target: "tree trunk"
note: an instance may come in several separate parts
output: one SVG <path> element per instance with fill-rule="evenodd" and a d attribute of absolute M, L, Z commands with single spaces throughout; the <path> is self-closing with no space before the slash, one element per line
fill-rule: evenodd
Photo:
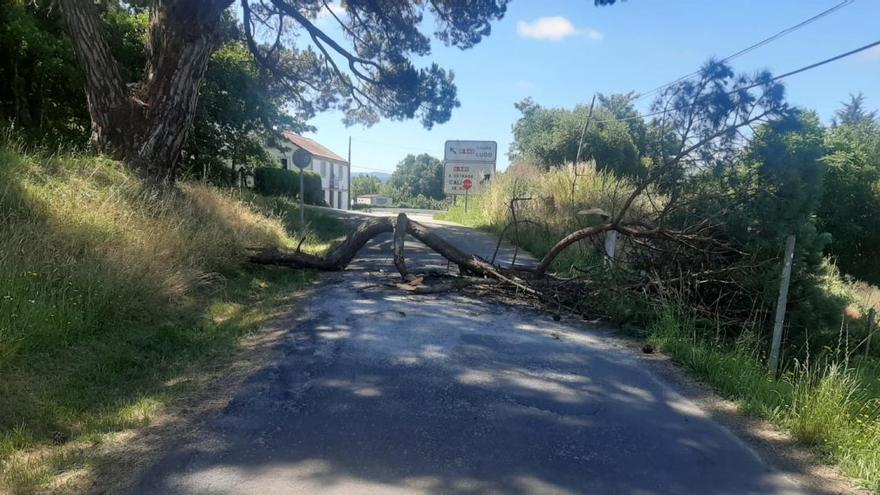
<path fill-rule="evenodd" d="M 95 148 L 145 172 L 152 179 L 166 184 L 174 181 L 181 153 L 195 114 L 200 86 L 210 58 L 221 42 L 219 26 L 222 13 L 232 0 L 152 0 L 150 8 L 151 19 L 147 49 L 146 79 L 131 94 L 127 91 L 109 47 L 100 29 L 100 21 L 94 2 L 81 0 L 61 0 L 63 14 L 85 77 L 85 87 L 92 125 L 91 143 Z"/>
<path fill-rule="evenodd" d="M 394 223 L 388 216 L 365 221 L 340 244 L 324 257 L 320 257 L 296 251 L 294 252 L 272 248 L 264 249 L 248 259 L 254 263 L 316 269 L 326 271 L 343 271 L 357 254 L 360 249 L 371 239 L 383 233 L 394 232 L 396 238 L 393 240 L 394 262 L 404 279 L 408 273 L 403 257 L 402 246 L 405 233 L 410 235 L 450 261 L 457 264 L 461 273 L 474 274 L 505 280 L 519 277 L 534 278 L 534 273 L 527 269 L 503 269 L 475 255 L 464 252 L 435 233 L 425 226 L 409 219 L 402 212 Z M 401 246 L 399 257 L 397 246 Z"/>
<path fill-rule="evenodd" d="M 144 132 L 132 158 L 135 164 L 147 171 L 148 175 L 167 181 L 173 181 L 180 156 L 195 114 L 199 91 L 210 57 L 220 45 L 221 37 L 218 31 L 220 16 L 231 1 L 205 0 L 152 0 L 150 11 L 151 18 L 147 51 L 147 63 L 143 96 L 146 107 L 148 125 Z"/>
<path fill-rule="evenodd" d="M 391 219 L 386 217 L 382 217 L 368 220 L 360 224 L 356 230 L 348 235 L 346 239 L 332 250 L 327 256 L 321 257 L 297 251 L 293 252 L 272 248 L 266 249 L 249 258 L 252 263 L 309 268 L 327 271 L 343 271 L 353 259 L 361 248 L 371 239 L 381 234 L 394 231 Z"/>
<path fill-rule="evenodd" d="M 393 261 L 404 281 L 407 279 L 408 269 L 406 265 L 404 249 L 405 249 L 405 239 L 407 231 L 408 218 L 404 213 L 400 213 L 397 218 L 394 228 L 393 245 Z"/>
<path fill-rule="evenodd" d="M 91 132 L 90 143 L 97 151 L 109 154 L 117 158 L 123 158 L 122 150 L 128 147 L 122 127 L 127 127 L 126 122 L 130 106 L 123 80 L 120 75 L 117 64 L 111 53 L 110 48 L 102 33 L 97 10 L 94 2 L 78 0 L 61 0 L 61 9 L 69 34 L 73 41 L 76 54 L 84 76 L 88 109 L 91 121 Z"/>

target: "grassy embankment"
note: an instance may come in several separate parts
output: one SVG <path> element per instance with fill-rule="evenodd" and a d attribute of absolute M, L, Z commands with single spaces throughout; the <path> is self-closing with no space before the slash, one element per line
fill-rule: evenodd
<path fill-rule="evenodd" d="M 247 265 L 246 247 L 295 245 L 300 234 L 292 229 L 299 215 L 287 201 L 226 192 L 198 183 L 181 184 L 176 191 L 154 191 L 110 161 L 95 157 L 28 153 L 13 143 L 0 144 L 0 491 L 27 492 L 59 488 L 59 478 L 79 473 L 60 487 L 73 491 L 97 467 L 85 448 L 65 453 L 65 446 L 83 443 L 97 447 L 122 433 L 146 426 L 170 404 L 192 392 L 205 374 L 220 374 L 236 354 L 241 337 L 252 333 L 285 310 L 293 293 L 315 278 L 314 272 Z M 302 249 L 319 253 L 346 232 L 340 222 L 308 211 L 312 226 Z"/>
<path fill-rule="evenodd" d="M 795 438 L 815 448 L 863 486 L 880 492 L 880 361 L 875 357 L 844 358 L 847 335 L 842 333 L 838 348 L 820 350 L 809 365 L 794 365 L 779 379 L 769 377 L 764 366 L 765 340 L 746 331 L 736 342 L 719 342 L 712 331 L 702 332 L 697 321 L 677 303 L 659 304 L 647 322 L 643 336 L 685 368 L 714 387 L 722 395 L 738 403 L 744 412 L 767 419 L 790 432 Z M 460 204 L 438 218 L 498 233 L 510 219 L 507 204 L 510 197 L 533 197 L 518 210 L 519 218 L 540 219 L 547 228 L 527 228 L 515 242 L 535 256 L 543 256 L 556 241 L 575 226 L 572 213 L 597 206 L 612 213 L 629 190 L 626 184 L 608 175 L 588 171 L 578 178 L 572 190 L 572 174 L 564 169 L 543 174 L 528 169 L 512 174 L 500 174 L 486 193 L 472 200 L 467 213 Z M 557 272 L 568 273 L 572 266 L 596 266 L 597 260 L 591 249 L 574 246 L 553 265 Z M 877 289 L 857 283 L 850 291 L 862 306 L 880 306 Z"/>

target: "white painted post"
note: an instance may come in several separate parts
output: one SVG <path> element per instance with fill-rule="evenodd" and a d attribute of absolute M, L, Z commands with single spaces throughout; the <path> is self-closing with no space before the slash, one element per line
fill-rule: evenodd
<path fill-rule="evenodd" d="M 768 361 L 768 368 L 770 372 L 774 374 L 778 372 L 779 359 L 785 313 L 795 244 L 795 235 L 789 235 L 786 240 L 786 244 L 781 277 L 779 295 L 777 300 L 770 354 Z"/>
<path fill-rule="evenodd" d="M 618 237 L 618 232 L 615 230 L 610 230 L 606 232 L 604 245 L 606 257 L 606 263 L 609 267 L 613 267 L 616 254 L 616 249 Z"/>

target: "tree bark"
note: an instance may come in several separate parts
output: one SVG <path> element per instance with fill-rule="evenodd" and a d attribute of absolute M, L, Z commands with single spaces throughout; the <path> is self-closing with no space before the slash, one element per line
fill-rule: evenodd
<path fill-rule="evenodd" d="M 147 67 L 144 81 L 131 92 L 127 90 L 100 27 L 100 20 L 94 2 L 83 0 L 61 0 L 63 15 L 85 77 L 85 88 L 92 126 L 91 144 L 100 152 L 106 153 L 143 171 L 151 179 L 166 183 L 174 181 L 181 153 L 194 118 L 200 86 L 210 58 L 221 42 L 219 28 L 221 15 L 233 0 L 152 0 L 150 7 L 150 27 L 147 48 Z"/>
<path fill-rule="evenodd" d="M 393 257 L 394 263 L 403 280 L 406 280 L 408 273 L 408 269 L 406 265 L 404 249 L 405 245 L 405 238 L 407 233 L 408 219 L 404 213 L 400 213 L 397 217 L 394 228 L 393 249 Z"/>
<path fill-rule="evenodd" d="M 128 147 L 122 129 L 130 106 L 123 80 L 120 75 L 117 64 L 103 35 L 97 10 L 94 2 L 79 0 L 61 0 L 61 10 L 80 65 L 84 75 L 86 97 L 91 123 L 90 143 L 97 151 L 121 158 L 120 150 Z"/>
<path fill-rule="evenodd" d="M 363 222 L 355 231 L 348 235 L 344 241 L 335 248 L 326 256 L 316 256 L 304 253 L 287 251 L 276 248 L 266 249 L 250 257 L 250 261 L 259 264 L 265 264 L 306 268 L 312 268 L 325 271 L 343 271 L 353 259 L 361 248 L 371 239 L 383 233 L 392 232 L 393 228 L 391 220 L 385 216 Z"/>
<path fill-rule="evenodd" d="M 165 181 L 173 182 L 180 156 L 195 115 L 201 83 L 204 77 L 210 57 L 219 46 L 222 39 L 218 31 L 221 14 L 231 2 L 222 0 L 153 0 L 151 4 L 146 73 L 142 94 L 146 109 L 147 125 L 138 144 L 129 160 L 146 171 L 149 176 Z"/>
<path fill-rule="evenodd" d="M 615 228 L 611 222 L 589 227 L 578 230 L 568 235 L 556 243 L 542 259 L 539 263 L 535 270 L 538 275 L 543 275 L 550 267 L 555 259 L 568 247 L 581 239 L 587 238 Z"/>

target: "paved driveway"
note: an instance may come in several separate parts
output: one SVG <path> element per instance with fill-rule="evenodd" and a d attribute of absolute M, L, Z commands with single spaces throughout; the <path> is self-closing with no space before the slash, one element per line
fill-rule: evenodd
<path fill-rule="evenodd" d="M 415 295 L 380 285 L 395 279 L 387 237 L 370 242 L 348 272 L 332 275 L 300 309 L 299 318 L 267 367 L 249 379 L 224 412 L 208 420 L 199 441 L 180 444 L 148 472 L 137 487 L 137 493 L 298 494 L 624 494 L 800 493 L 791 481 L 669 385 L 638 355 L 614 342 L 602 329 L 574 321 L 553 321 L 549 315 L 450 293 Z M 409 261 L 412 267 L 446 269 L 445 261 L 423 249 Z M 479 249 L 494 249 L 494 239 L 458 241 Z"/>

